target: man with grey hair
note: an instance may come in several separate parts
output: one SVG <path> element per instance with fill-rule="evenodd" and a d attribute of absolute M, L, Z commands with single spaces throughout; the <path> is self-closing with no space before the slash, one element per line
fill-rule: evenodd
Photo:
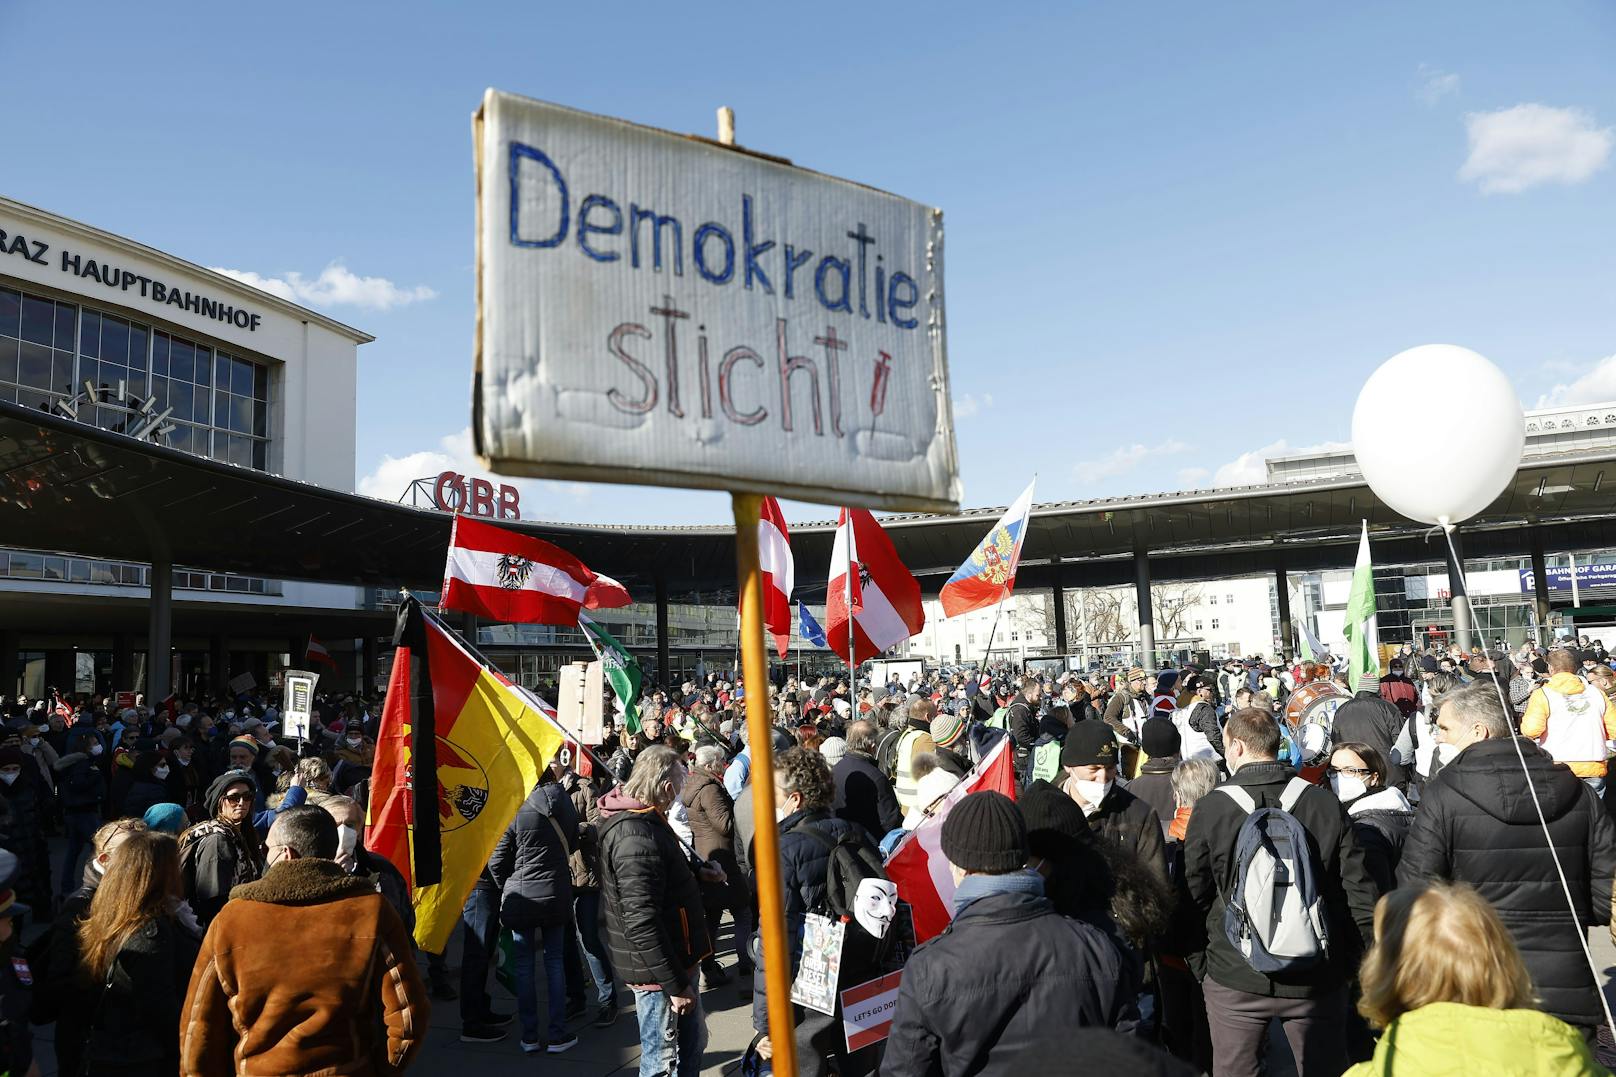
<path fill-rule="evenodd" d="M 1597 987 L 1582 950 L 1587 926 L 1608 923 L 1616 861 L 1616 830 L 1595 795 L 1566 764 L 1557 763 L 1534 742 L 1517 736 L 1494 679 L 1485 677 L 1444 697 L 1437 718 L 1437 737 L 1458 752 L 1426 785 L 1402 851 L 1397 874 L 1399 887 L 1413 887 L 1434 880 L 1468 883 L 1494 907 L 1517 944 L 1545 1012 L 1578 1027 L 1590 1040 L 1603 1019 Z M 1556 855 L 1569 893 L 1557 883 Z"/>
<path fill-rule="evenodd" d="M 601 880 L 613 965 L 635 994 L 641 1047 L 639 1073 L 643 1077 L 695 1077 L 701 1072 L 707 1034 L 698 985 L 698 968 L 713 952 L 698 879 L 665 814 L 683 790 L 686 774 L 677 752 L 663 745 L 650 745 L 640 753 L 624 786 L 607 792 L 599 801 L 601 824 L 598 836 Z M 717 883 L 722 874 L 705 872 Z"/>

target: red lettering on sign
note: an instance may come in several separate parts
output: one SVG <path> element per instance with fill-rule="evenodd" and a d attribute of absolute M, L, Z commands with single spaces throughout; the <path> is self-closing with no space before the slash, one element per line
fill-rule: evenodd
<path fill-rule="evenodd" d="M 432 496 L 435 507 L 443 512 L 461 512 L 481 517 L 515 520 L 520 520 L 519 490 L 513 486 L 504 484 L 496 486 L 486 479 L 473 478 L 468 481 L 466 476 L 452 471 L 445 471 L 437 476 L 432 486 Z"/>

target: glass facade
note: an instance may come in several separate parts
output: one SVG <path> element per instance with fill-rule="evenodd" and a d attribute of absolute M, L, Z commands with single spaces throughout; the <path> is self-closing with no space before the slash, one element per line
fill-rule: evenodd
<path fill-rule="evenodd" d="M 262 470 L 270 467 L 270 371 L 263 364 L 94 308 L 52 299 L 0 286 L 0 399 L 49 410 L 84 391 L 86 382 L 100 390 L 101 403 L 79 411 L 79 419 L 110 430 L 130 433 L 141 415 L 139 401 L 153 400 L 153 414 L 169 413 L 161 444 L 221 461 Z"/>
<path fill-rule="evenodd" d="M 142 563 L 95 560 L 32 551 L 0 549 L 0 578 L 137 587 L 148 587 L 149 566 Z M 174 589 L 265 595 L 280 595 L 283 585 L 278 581 L 175 567 L 172 574 L 172 585 Z"/>

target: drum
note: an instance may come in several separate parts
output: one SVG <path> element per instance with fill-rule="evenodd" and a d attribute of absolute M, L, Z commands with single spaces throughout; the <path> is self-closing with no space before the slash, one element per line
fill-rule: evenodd
<path fill-rule="evenodd" d="M 1299 688 L 1290 695 L 1284 707 L 1284 719 L 1292 742 L 1300 747 L 1300 767 L 1311 768 L 1321 766 L 1328 761 L 1335 711 L 1350 699 L 1350 695 L 1329 681 L 1314 681 Z"/>

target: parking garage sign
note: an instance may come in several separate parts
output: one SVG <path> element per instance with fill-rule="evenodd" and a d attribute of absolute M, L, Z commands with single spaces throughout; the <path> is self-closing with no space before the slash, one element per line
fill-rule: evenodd
<path fill-rule="evenodd" d="M 795 167 L 783 160 L 490 90 L 475 120 L 478 191 L 478 311 L 473 427 L 478 452 L 493 470 L 508 474 L 777 493 L 802 499 L 886 509 L 954 510 L 960 498 L 946 359 L 941 211 L 864 186 Z"/>

